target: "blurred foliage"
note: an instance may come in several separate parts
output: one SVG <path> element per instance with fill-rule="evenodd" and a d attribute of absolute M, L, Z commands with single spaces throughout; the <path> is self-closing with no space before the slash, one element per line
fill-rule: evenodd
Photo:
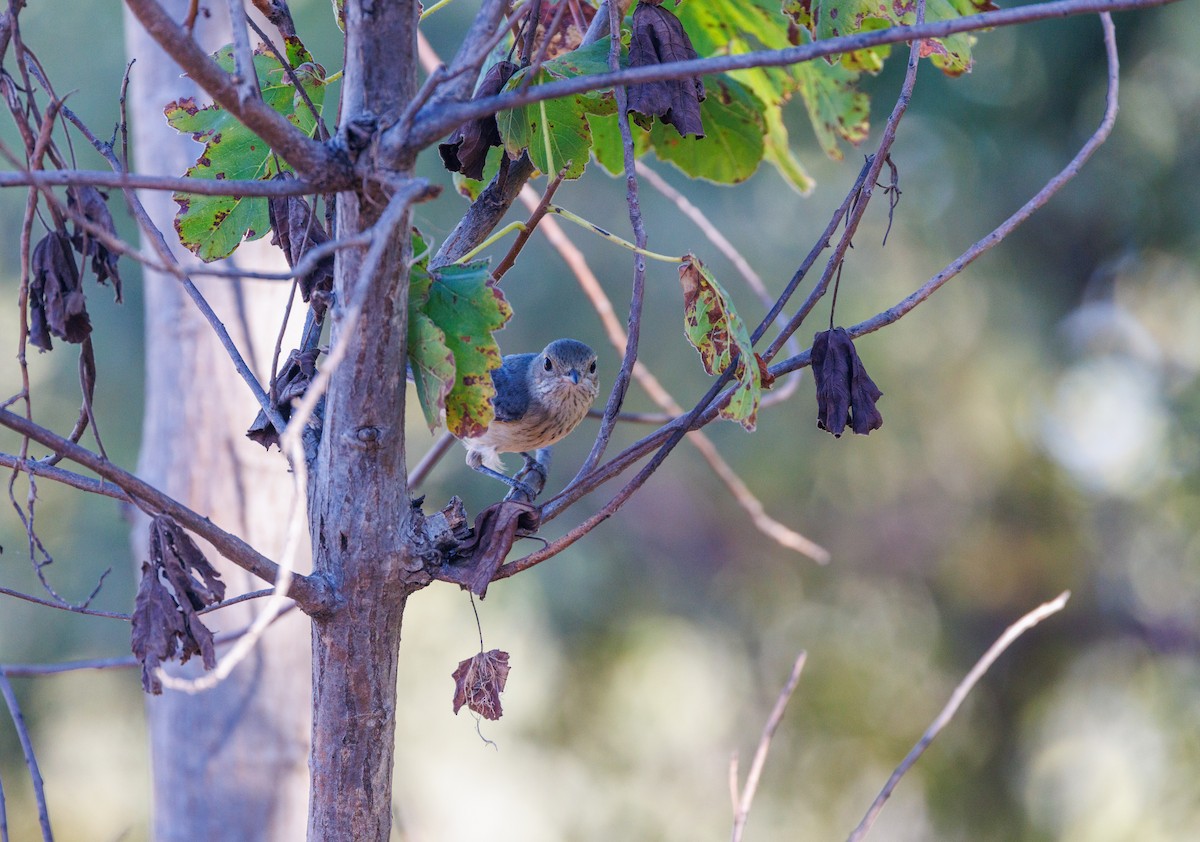
<path fill-rule="evenodd" d="M 402 662 L 396 812 L 403 839 L 718 839 L 728 836 L 727 764 L 733 749 L 747 759 L 798 649 L 809 651 L 807 670 L 779 731 L 746 832 L 751 840 L 843 838 L 963 674 L 1008 622 L 1065 587 L 1075 594 L 1065 611 L 1024 637 L 996 666 L 890 800 L 871 839 L 1175 840 L 1200 836 L 1200 669 L 1200 378 L 1200 223 L 1191 189 L 1200 181 L 1200 19 L 1183 5 L 1117 18 L 1123 65 L 1121 113 L 1113 138 L 1071 185 L 1013 237 L 901 322 L 856 344 L 883 395 L 881 431 L 837 440 L 817 430 L 809 376 L 795 400 L 761 413 L 755 435 L 722 423 L 710 433 L 775 515 L 831 549 L 834 561 L 821 569 L 761 537 L 686 443 L 626 510 L 564 556 L 493 590 L 480 608 L 485 644 L 512 652 L 504 719 L 481 727 L 500 751 L 481 743 L 474 721 L 450 715 L 451 669 L 479 645 L 469 602 L 452 587 L 435 587 L 410 601 Z M 886 208 L 879 201 L 864 220 L 840 287 L 837 322 L 850 324 L 898 301 L 1022 203 L 1070 158 L 1100 118 L 1105 67 L 1097 21 L 1078 18 L 983 34 L 975 48 L 975 72 L 954 80 L 924 67 L 894 152 L 904 194 L 885 249 Z M 145 838 L 149 801 L 137 674 L 131 671 L 18 680 L 61 839 Z M 786 281 L 857 173 L 857 161 L 825 162 L 795 108 L 786 112 L 792 139 L 819 186 L 803 199 L 767 170 L 735 189 L 690 183 L 666 165 L 655 165 L 715 220 L 776 290 Z M 59 592 L 77 600 L 112 566 L 99 607 L 129 611 L 134 595 L 126 529 L 117 505 L 39 482 L 38 519 L 56 563 L 46 572 Z M 516 315 L 499 337 L 505 353 L 535 349 L 571 334 L 599 348 L 606 383 L 619 364 L 572 278 L 553 251 L 536 236 L 503 286 Z M 83 64 L 49 46 L 121 25 L 110 5 L 89 2 L 67 17 L 35 4 L 22 17 L 27 37 L 86 121 L 111 126 L 123 60 L 117 38 Z M 134 466 L 140 414 L 138 285 L 131 276 L 126 307 L 92 294 L 99 369 L 98 412 L 112 457 Z M 5 598 L 0 615 L 0 662 L 43 662 L 126 653 L 129 631 L 121 622 L 71 616 Z M 678 328 L 681 303 L 674 267 L 653 265 L 648 280 L 643 358 L 685 404 L 709 383 Z M 651 249 L 702 256 L 751 321 L 758 309 L 729 266 L 660 195 L 641 189 Z M 612 231 L 627 231 L 623 183 L 594 169 L 555 198 Z M 62 349 L 31 359 L 38 411 L 68 422 L 77 408 L 74 358 Z M 1 725 L 0 760 L 13 839 L 35 832 L 27 782 L 11 728 Z M 456 451 L 423 488 L 434 504 L 462 492 L 473 511 L 496 496 L 495 486 L 465 470 Z M 0 585 L 36 592 L 22 528 L 11 511 L 0 520 Z M 606 243 L 571 232 L 618 306 L 628 298 L 630 260 Z M 325 2 L 297 3 L 302 32 L 317 61 L 336 70 L 340 54 Z M 445 200 L 420 207 L 417 224 L 436 240 L 446 237 L 465 205 L 448 192 Z M 895 61 L 870 83 L 876 139 L 903 70 Z M 424 28 L 445 56 L 472 8 L 439 11 Z M 550 484 L 563 483 L 583 457 L 592 424 L 558 448 Z M 13 190 L 0 195 L 3 230 L 16 232 L 24 199 Z M 15 301 L 15 240 L 0 248 L 0 281 Z M 409 421 L 414 459 L 429 440 L 414 400 Z M 16 315 L 0 310 L 0 342 L 14 348 Z M 434 153 L 421 162 L 422 173 L 450 185 Z M 6 394 L 18 383 L 12 363 L 0 369 Z M 829 319 L 822 303 L 801 341 Z M 634 387 L 629 409 L 654 408 Z M 646 432 L 623 428 L 614 448 Z"/>

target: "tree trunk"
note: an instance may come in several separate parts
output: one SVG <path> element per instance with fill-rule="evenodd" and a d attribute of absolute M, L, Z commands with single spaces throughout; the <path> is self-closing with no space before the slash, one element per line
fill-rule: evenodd
<path fill-rule="evenodd" d="M 148 697 L 154 794 L 153 836 L 158 840 L 273 840 L 292 842 L 303 837 L 308 786 L 310 668 L 307 619 L 296 610 L 274 625 L 255 651 L 217 688 L 194 696 L 166 689 L 161 697 Z M 146 407 L 139 473 L 148 481 L 240 536 L 268 556 L 277 557 L 283 544 L 284 511 L 293 489 L 284 458 L 248 441 L 243 434 L 258 408 L 211 330 L 174 277 L 145 272 L 146 351 Z M 181 174 L 193 163 L 201 147 L 167 127 L 161 112 L 168 100 L 187 95 L 205 98 L 134 22 L 127 25 L 127 50 L 134 59 L 130 105 L 136 170 Z M 274 343 L 287 291 L 286 284 L 219 280 L 198 283 L 261 380 L 267 383 Z M 230 40 L 223 4 L 209 5 L 213 17 L 200 16 L 195 33 L 213 50 Z M 174 238 L 171 220 L 177 207 L 168 193 L 157 191 L 141 197 L 170 242 Z M 233 595 L 267 586 L 206 550 Z M 236 257 L 239 265 L 278 268 L 278 251 L 264 240 L 241 247 Z M 205 617 L 217 631 L 243 627 L 258 610 L 253 601 Z M 145 523 L 134 531 L 138 562 L 146 557 Z M 178 21 L 184 19 L 186 3 L 165 3 Z"/>
<path fill-rule="evenodd" d="M 404 415 L 410 214 L 404 214 L 372 275 L 361 279 L 366 284 L 358 326 L 347 331 L 344 321 L 365 268 L 363 252 L 348 249 L 338 254 L 330 344 L 346 343 L 346 355 L 333 376 L 325 405 L 321 443 L 316 462 L 310 512 L 315 572 L 328 578 L 340 594 L 336 607 L 313 622 L 313 745 L 309 840 L 385 842 L 390 834 L 398 648 L 403 611 L 408 594 L 422 585 L 408 535 L 411 516 L 405 468 Z M 420 5 L 412 0 L 382 3 L 346 2 L 347 60 L 339 135 L 346 140 L 346 124 L 371 116 L 385 123 L 393 120 L 415 93 L 416 32 Z M 387 203 L 387 193 L 369 184 L 361 193 L 340 193 L 337 206 L 338 237 L 350 237 L 377 222 Z M 411 170 L 385 174 L 400 179 L 411 176 Z"/>

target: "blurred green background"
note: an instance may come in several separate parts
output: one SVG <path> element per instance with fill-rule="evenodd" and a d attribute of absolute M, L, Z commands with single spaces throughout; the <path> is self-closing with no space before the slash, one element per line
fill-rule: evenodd
<path fill-rule="evenodd" d="M 451 669 L 478 646 L 471 606 L 459 590 L 438 584 L 410 601 L 402 655 L 395 808 L 403 838 L 415 840 L 726 839 L 731 819 L 726 770 L 735 749 L 747 764 L 767 714 L 799 649 L 809 662 L 776 737 L 746 839 L 843 839 L 968 668 L 1010 621 L 1067 587 L 1074 593 L 1065 611 L 1021 639 L 996 665 L 889 802 L 871 838 L 882 840 L 1175 840 L 1200 837 L 1200 245 L 1194 190 L 1200 182 L 1200 21 L 1183 5 L 1116 17 L 1122 64 L 1121 114 L 1115 132 L 1087 169 L 1027 225 L 901 322 L 857 344 L 883 396 L 884 428 L 870 436 L 835 439 L 817 429 L 809 374 L 794 400 L 764 413 L 755 435 L 722 423 L 709 432 L 773 515 L 830 549 L 834 561 L 822 568 L 759 535 L 695 451 L 685 444 L 622 513 L 558 559 L 492 589 L 480 608 L 485 644 L 512 652 L 503 720 L 481 725 L 450 712 Z M 878 198 L 861 226 L 840 287 L 837 321 L 849 325 L 894 304 L 1018 207 L 1067 161 L 1100 120 L 1106 78 L 1099 23 L 1087 17 L 984 33 L 972 75 L 950 80 L 924 66 L 893 152 L 904 194 L 885 248 L 886 203 Z M 31 727 L 59 840 L 144 840 L 148 831 L 147 747 L 136 671 L 13 680 Z M 860 150 L 838 163 L 823 159 L 798 108 L 791 109 L 792 142 L 820 185 L 811 197 L 796 196 L 767 168 L 736 189 L 689 182 L 666 164 L 653 166 L 709 214 L 775 290 L 783 286 L 858 172 Z M 74 108 L 103 135 L 114 122 L 123 60 L 120 13 L 109 3 L 35 4 L 21 16 L 26 37 Z M 60 594 L 77 601 L 111 568 L 97 607 L 130 611 L 134 588 L 126 524 L 118 506 L 40 481 L 36 517 L 55 563 L 44 572 Z M 532 350 L 563 334 L 593 343 L 608 383 L 619 362 L 561 259 L 536 236 L 503 286 L 517 314 L 500 338 L 505 352 Z M 141 420 L 140 288 L 128 263 L 125 306 L 89 284 L 99 363 L 98 414 L 112 458 L 133 467 Z M 128 626 L 0 598 L 0 664 L 124 655 Z M 709 383 L 683 336 L 675 267 L 650 264 L 642 358 L 686 405 Z M 641 199 L 653 250 L 697 253 L 715 269 L 750 322 L 761 310 L 727 263 L 668 202 L 644 185 Z M 61 347 L 30 362 L 37 411 L 66 429 L 78 406 L 74 355 Z M 592 171 L 559 191 L 558 202 L 621 234 L 628 231 L 623 182 Z M 37 834 L 30 789 L 12 727 L 0 723 L 0 765 L 13 840 Z M 465 470 L 456 450 L 423 488 L 434 505 L 459 492 L 472 512 L 498 496 L 496 485 Z M 0 519 L 0 585 L 37 593 L 23 527 L 10 507 Z M 626 305 L 632 265 L 627 253 L 571 229 L 619 309 Z M 22 194 L 0 193 L 0 284 L 15 304 Z M 326 2 L 294 3 L 308 46 L 331 71 L 342 63 Z M 441 201 L 419 207 L 418 226 L 444 239 L 466 204 L 448 191 Z M 874 144 L 900 84 L 897 58 L 871 81 Z M 471 13 L 470 4 L 433 15 L 425 31 L 445 56 Z M 595 422 L 558 448 L 550 485 L 560 488 L 581 460 Z M 0 309 L 0 345 L 15 350 L 17 313 Z M 601 492 L 550 529 L 551 538 L 606 500 Z M 414 460 L 430 440 L 416 411 L 410 419 Z M 0 370 L 5 396 L 20 384 L 13 357 Z M 450 186 L 433 153 L 422 160 L 422 174 Z M 801 333 L 803 343 L 829 319 L 824 302 Z M 634 386 L 627 408 L 655 409 Z M 82 166 L 101 166 L 77 143 Z M 644 434 L 624 428 L 615 446 Z"/>

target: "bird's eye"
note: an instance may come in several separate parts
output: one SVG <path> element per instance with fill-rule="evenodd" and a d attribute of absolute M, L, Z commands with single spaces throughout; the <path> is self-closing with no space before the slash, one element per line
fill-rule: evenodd
<path fill-rule="evenodd" d="M 553 371 L 553 364 L 551 360 L 547 357 L 544 361 L 544 370 L 548 372 Z"/>
<path fill-rule="evenodd" d="M 593 360 L 590 365 L 589 368 L 589 373 L 595 373 L 596 371 L 596 361 Z"/>

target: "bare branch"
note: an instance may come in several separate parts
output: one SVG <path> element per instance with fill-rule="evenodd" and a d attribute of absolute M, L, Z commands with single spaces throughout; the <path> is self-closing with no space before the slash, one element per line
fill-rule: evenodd
<path fill-rule="evenodd" d="M 0 172 L 0 188 L 18 186 L 92 186 L 115 189 L 137 189 L 166 190 L 196 195 L 252 197 L 278 197 L 316 193 L 316 182 L 302 179 L 282 180 L 209 180 L 194 178 L 84 170 L 62 169 L 28 171 Z"/>
<path fill-rule="evenodd" d="M 735 813 L 731 841 L 740 842 L 743 836 L 745 826 L 774 734 L 782 720 L 785 710 L 798 684 L 806 659 L 806 651 L 801 651 L 794 664 L 788 679 L 778 697 L 765 725 L 744 786 L 739 796 L 735 797 Z M 735 753 L 731 765 L 731 786 L 736 796 L 737 766 L 737 757 Z"/>
<path fill-rule="evenodd" d="M 0 694 L 4 698 L 17 733 L 34 791 L 42 837 L 45 842 L 52 842 L 53 836 L 50 824 L 41 774 L 33 750 L 31 739 L 12 687 L 3 668 L 0 668 Z"/>
<path fill-rule="evenodd" d="M 95 479 L 50 465 L 44 462 L 20 457 L 5 453 L 0 453 L 0 466 L 11 468 L 67 485 L 86 492 L 110 497 L 123 502 L 132 503 L 133 501 L 125 492 L 118 487 L 101 479 Z"/>
<path fill-rule="evenodd" d="M 847 250 L 851 247 L 853 237 L 868 207 L 883 166 L 886 162 L 900 122 L 907 109 L 915 83 L 919 66 L 922 41 L 914 40 L 911 45 L 906 72 L 900 93 L 886 123 L 875 153 L 867 161 L 865 178 L 857 187 L 857 192 L 851 194 L 849 210 L 845 217 L 843 234 L 828 260 L 824 272 L 803 304 L 761 356 L 768 363 L 792 336 L 827 290 L 832 279 L 840 274 Z M 917 0 L 915 28 L 922 26 L 925 10 L 924 0 Z M 823 247 L 824 239 L 816 244 Z M 794 285 L 789 284 L 789 289 L 794 289 Z"/>
<path fill-rule="evenodd" d="M 0 586 L 0 593 L 15 598 L 43 606 L 85 615 L 129 621 L 130 615 L 125 613 L 101 611 L 81 606 L 72 605 L 64 601 L 48 600 L 5 587 Z"/>
<path fill-rule="evenodd" d="M 1100 17 L 1102 23 L 1108 61 L 1108 87 L 1105 113 L 1099 126 L 1068 164 L 1024 205 L 990 233 L 975 243 L 913 293 L 891 308 L 846 329 L 850 336 L 856 338 L 894 323 L 928 298 L 948 281 L 960 273 L 982 255 L 1005 239 L 1065 186 L 1108 138 L 1114 125 L 1118 109 L 1119 65 L 1112 17 L 1103 13 Z M 807 366 L 811 361 L 811 349 L 772 365 L 769 370 L 774 376 Z"/>
<path fill-rule="evenodd" d="M 568 487 L 577 483 L 591 471 L 603 456 L 617 421 L 617 416 L 625 398 L 637 359 L 640 336 L 645 284 L 645 260 L 642 254 L 635 254 L 633 261 L 633 277 L 624 351 L 621 366 L 615 378 L 594 443 L 584 462 Z M 617 86 L 614 90 L 620 134 L 622 139 L 627 208 L 636 246 L 643 251 L 647 246 L 647 237 L 640 209 L 633 143 L 628 114 L 628 95 L 624 86 Z M 610 40 L 609 67 L 616 71 L 620 64 L 621 39 L 613 36 Z M 620 35 L 620 11 L 618 6 L 610 3 L 608 8 L 610 32 Z"/>
<path fill-rule="evenodd" d="M 435 442 L 409 474 L 408 478 L 410 491 L 415 490 L 424 480 L 432 469 L 446 454 L 453 446 L 457 439 L 451 433 L 445 432 Z"/>
<path fill-rule="evenodd" d="M 224 557 L 267 582 L 273 582 L 278 574 L 278 565 L 258 552 L 240 538 L 219 528 L 213 523 L 144 481 L 91 452 L 26 419 L 7 410 L 0 410 L 0 426 L 8 427 L 98 474 L 123 489 L 126 493 L 157 511 L 171 516 L 188 530 L 212 544 Z M 305 612 L 311 614 L 325 610 L 329 587 L 324 581 L 310 576 L 297 576 L 290 593 Z"/>
<path fill-rule="evenodd" d="M 710 439 L 699 430 L 688 434 L 689 442 L 697 448 L 759 530 L 783 546 L 801 553 L 821 563 L 829 561 L 829 553 L 824 548 L 768 515 L 763 504 L 724 459 Z M 543 232 L 571 270 L 598 315 L 611 343 L 620 351 L 626 347 L 627 337 L 616 316 L 611 302 L 583 255 L 554 218 L 544 221 Z M 617 421 L 635 420 L 661 424 L 683 416 L 684 410 L 640 359 L 633 367 L 633 376 L 659 406 L 668 411 L 669 415 L 657 414 L 648 418 L 634 417 L 627 413 L 618 413 Z M 535 194 L 527 187 L 522 193 L 522 200 L 529 206 L 536 202 Z"/>
<path fill-rule="evenodd" d="M 1057 0 L 913 26 L 901 26 L 826 39 L 777 51 L 762 51 L 623 69 L 619 71 L 575 77 L 540 85 L 523 92 L 506 92 L 493 97 L 454 104 L 428 105 L 418 113 L 410 137 L 403 137 L 392 129 L 384 133 L 380 143 L 385 147 L 424 147 L 464 122 L 518 106 L 620 85 L 714 74 L 739 69 L 786 66 L 884 45 L 1028 23 L 1041 20 L 1086 14 L 1144 9 L 1167 5 L 1178 0 Z"/>
<path fill-rule="evenodd" d="M 329 146 L 312 140 L 259 98 L 254 98 L 243 101 L 236 80 L 222 69 L 200 48 L 187 31 L 173 20 L 156 0 L 126 0 L 126 4 L 145 30 L 213 100 L 259 136 L 281 157 L 322 191 L 340 190 L 354 182 L 353 170 L 347 158 Z M 257 85 L 257 76 L 251 77 Z"/>
<path fill-rule="evenodd" d="M 848 837 L 848 842 L 858 842 L 866 836 L 885 803 L 903 776 L 913 765 L 936 736 L 951 720 L 964 699 L 1002 653 L 1021 635 L 1048 617 L 1062 610 L 1070 596 L 1070 591 L 1065 591 L 1056 598 L 1035 608 L 1006 629 L 1003 633 L 984 654 L 954 690 L 947 704 L 930 725 L 920 739 L 892 774 L 860 823 Z"/>

